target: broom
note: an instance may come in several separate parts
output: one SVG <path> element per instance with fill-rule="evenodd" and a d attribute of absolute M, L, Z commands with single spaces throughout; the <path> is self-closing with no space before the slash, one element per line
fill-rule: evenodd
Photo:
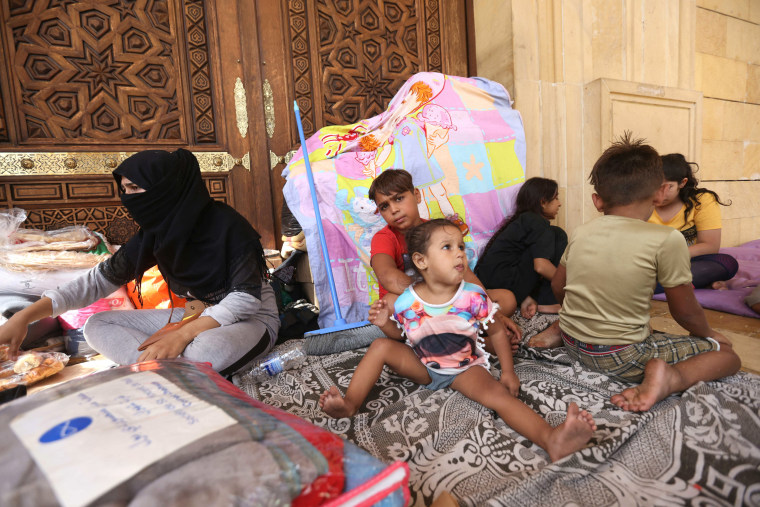
<path fill-rule="evenodd" d="M 326 268 L 327 277 L 336 317 L 333 327 L 312 331 L 305 334 L 305 350 L 308 355 L 323 355 L 336 353 L 363 347 L 368 345 L 376 338 L 384 336 L 383 332 L 377 327 L 366 321 L 350 324 L 343 318 L 340 307 L 334 280 L 317 198 L 315 186 L 301 120 L 298 104 L 294 100 L 294 111 L 311 195 L 322 253 Z"/>

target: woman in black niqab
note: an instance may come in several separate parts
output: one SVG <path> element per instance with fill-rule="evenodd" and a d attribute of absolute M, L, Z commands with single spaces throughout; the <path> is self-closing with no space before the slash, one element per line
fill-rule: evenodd
<path fill-rule="evenodd" d="M 13 349 L 17 350 L 31 321 L 50 315 L 56 316 L 69 310 L 81 308 L 110 294 L 131 280 L 135 280 L 140 297 L 140 281 L 144 272 L 157 264 L 171 292 L 195 302 L 189 306 L 202 309 L 192 318 L 183 318 L 186 313 L 182 309 L 114 311 L 101 312 L 90 317 L 84 327 L 84 337 L 94 349 L 115 362 L 123 364 L 182 356 L 191 360 L 211 363 L 214 369 L 228 376 L 270 349 L 276 338 L 280 323 L 274 293 L 269 284 L 264 254 L 259 235 L 247 221 L 230 206 L 212 199 L 203 182 L 197 160 L 191 152 L 180 149 L 171 153 L 159 150 L 143 151 L 128 158 L 112 173 L 121 191 L 122 202 L 139 226 L 139 231 L 110 258 L 80 277 L 53 290 L 46 291 L 41 299 L 9 321 L 12 325 L 0 327 L 0 342 L 10 342 Z M 128 180 L 130 191 L 125 191 L 123 183 Z"/>

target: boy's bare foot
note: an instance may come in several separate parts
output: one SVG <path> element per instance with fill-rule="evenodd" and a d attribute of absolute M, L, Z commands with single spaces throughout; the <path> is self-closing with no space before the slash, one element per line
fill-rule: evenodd
<path fill-rule="evenodd" d="M 537 305 L 537 311 L 541 313 L 552 314 L 557 314 L 561 308 L 561 304 L 555 304 L 551 305 Z"/>
<path fill-rule="evenodd" d="M 724 281 L 717 281 L 712 283 L 711 288 L 715 290 L 724 290 L 728 289 L 728 284 Z"/>
<path fill-rule="evenodd" d="M 319 404 L 323 411 L 330 416 L 335 418 L 350 417 L 354 415 L 355 411 L 350 407 L 348 405 L 337 387 L 333 385 L 326 391 L 320 395 Z"/>
<path fill-rule="evenodd" d="M 535 315 L 537 311 L 537 303 L 532 297 L 528 296 L 523 301 L 520 306 L 520 311 L 523 318 L 530 319 Z"/>
<path fill-rule="evenodd" d="M 573 402 L 568 405 L 566 420 L 563 423 L 552 430 L 546 445 L 546 449 L 552 462 L 558 461 L 568 455 L 583 448 L 590 439 L 597 427 L 591 414 L 584 410 L 580 410 L 577 404 Z"/>
<path fill-rule="evenodd" d="M 527 345 L 534 348 L 555 348 L 562 345 L 562 339 L 559 326 L 559 321 L 555 321 L 546 329 L 530 338 Z"/>
<path fill-rule="evenodd" d="M 653 358 L 646 363 L 643 382 L 637 386 L 626 389 L 620 393 L 612 396 L 610 401 L 624 410 L 635 411 L 647 411 L 656 403 L 664 399 L 672 393 L 671 385 L 678 375 L 678 371 L 661 359 Z"/>

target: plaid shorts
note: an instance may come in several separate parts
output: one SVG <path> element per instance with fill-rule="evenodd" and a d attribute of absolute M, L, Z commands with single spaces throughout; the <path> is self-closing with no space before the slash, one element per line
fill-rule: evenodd
<path fill-rule="evenodd" d="M 575 339 L 562 332 L 564 347 L 569 356 L 582 364 L 585 368 L 603 373 L 615 380 L 636 383 L 640 383 L 643 379 L 645 366 L 650 359 L 657 358 L 662 359 L 669 364 L 674 364 L 705 352 L 720 350 L 719 343 L 711 338 L 704 338 L 655 332 L 639 343 L 611 346 L 588 344 Z"/>

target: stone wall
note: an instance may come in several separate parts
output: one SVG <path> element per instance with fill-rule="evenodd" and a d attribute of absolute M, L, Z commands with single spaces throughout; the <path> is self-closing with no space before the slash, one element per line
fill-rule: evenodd
<path fill-rule="evenodd" d="M 594 162 L 611 141 L 628 129 L 646 140 L 662 153 L 681 152 L 702 167 L 698 175 L 706 185 L 734 204 L 724 210 L 723 246 L 731 246 L 760 237 L 760 177 L 760 32 L 760 0 L 478 0 L 474 2 L 478 74 L 505 84 L 523 117 L 528 142 L 526 175 L 545 176 L 559 180 L 563 205 L 558 223 L 570 230 L 598 215 L 592 204 L 587 177 Z"/>

